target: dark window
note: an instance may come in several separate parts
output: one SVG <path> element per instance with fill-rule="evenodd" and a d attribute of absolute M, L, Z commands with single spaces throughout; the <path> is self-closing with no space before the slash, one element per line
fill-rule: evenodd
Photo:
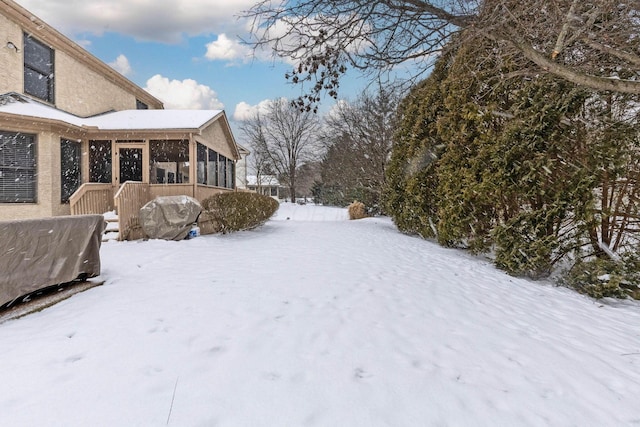
<path fill-rule="evenodd" d="M 89 141 L 89 182 L 100 183 L 112 183 L 112 160 L 111 141 L 96 141 Z"/>
<path fill-rule="evenodd" d="M 197 145 L 197 183 L 202 184 L 207 184 L 207 159 L 208 161 L 207 147 L 199 143 Z"/>
<path fill-rule="evenodd" d="M 220 154 L 218 160 L 218 186 L 222 187 L 226 187 L 226 157 Z"/>
<path fill-rule="evenodd" d="M 227 158 L 202 144 L 198 143 L 197 148 L 197 175 L 199 184 L 205 184 L 211 186 L 216 186 L 228 188 L 235 188 L 235 164 L 233 160 Z"/>
<path fill-rule="evenodd" d="M 143 148 L 121 147 L 118 150 L 119 172 L 120 172 L 119 179 L 121 184 L 130 181 L 142 182 L 143 176 Z"/>
<path fill-rule="evenodd" d="M 207 184 L 211 186 L 218 186 L 218 175 L 217 170 L 218 154 L 216 151 L 209 149 L 208 152 L 208 179 Z"/>
<path fill-rule="evenodd" d="M 152 140 L 149 142 L 150 156 L 150 183 L 156 184 L 189 183 L 189 142 L 186 140 Z"/>
<path fill-rule="evenodd" d="M 81 176 L 81 148 L 80 143 L 63 139 L 61 141 L 61 203 L 67 203 L 70 197 L 80 186 L 82 181 Z"/>
<path fill-rule="evenodd" d="M 24 91 L 28 94 L 49 102 L 54 104 L 54 51 L 50 48 L 25 33 L 24 36 Z"/>
<path fill-rule="evenodd" d="M 0 202 L 7 203 L 34 203 L 37 199 L 37 188 L 36 145 L 34 136 L 17 133 L 0 132 Z"/>
<path fill-rule="evenodd" d="M 227 172 L 226 187 L 229 188 L 235 188 L 235 164 L 232 159 L 227 159 Z"/>
<path fill-rule="evenodd" d="M 136 109 L 140 110 L 144 110 L 148 109 L 148 105 L 139 100 L 136 99 Z"/>

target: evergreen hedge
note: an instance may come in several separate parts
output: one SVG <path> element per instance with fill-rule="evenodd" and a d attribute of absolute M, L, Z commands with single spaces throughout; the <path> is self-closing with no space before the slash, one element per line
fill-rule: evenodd
<path fill-rule="evenodd" d="M 227 233 L 235 231 L 247 230 L 255 228 L 265 223 L 268 219 L 272 217 L 279 207 L 279 203 L 271 197 L 251 192 L 228 192 L 214 195 L 206 199 L 202 202 L 203 211 L 201 215 L 200 227 L 203 234 L 218 232 Z"/>
<path fill-rule="evenodd" d="M 384 195 L 385 209 L 401 231 L 435 239 L 441 244 L 491 254 L 497 266 L 510 274 L 537 278 L 548 277 L 558 265 L 576 265 L 562 282 L 591 296 L 639 296 L 640 262 L 627 261 L 623 268 L 617 259 L 640 250 L 638 196 L 640 192 L 640 112 L 632 107 L 640 102 L 640 96 L 600 94 L 589 92 L 566 81 L 542 74 L 518 78 L 504 78 L 521 73 L 523 64 L 515 58 L 492 55 L 501 46 L 486 40 L 477 44 L 467 43 L 454 52 L 445 50 L 428 78 L 414 87 L 398 108 L 399 123 L 387 172 L 387 184 Z"/>

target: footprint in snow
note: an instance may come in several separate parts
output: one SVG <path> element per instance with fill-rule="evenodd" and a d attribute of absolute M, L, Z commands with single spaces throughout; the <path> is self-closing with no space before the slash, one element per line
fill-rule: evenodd
<path fill-rule="evenodd" d="M 360 368 L 356 368 L 354 371 L 354 377 L 357 381 L 358 380 L 369 378 L 373 376 L 364 370 L 365 369 Z"/>

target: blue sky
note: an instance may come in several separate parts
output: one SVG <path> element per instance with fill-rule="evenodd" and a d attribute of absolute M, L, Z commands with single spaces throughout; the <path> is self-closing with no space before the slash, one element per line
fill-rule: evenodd
<path fill-rule="evenodd" d="M 111 65 L 131 80 L 163 101 L 166 108 L 225 109 L 234 129 L 238 129 L 238 123 L 266 100 L 282 97 L 293 98 L 300 95 L 301 88 L 287 83 L 284 76 L 291 66 L 275 60 L 264 54 L 254 58 L 250 49 L 240 43 L 240 39 L 249 39 L 249 23 L 237 17 L 251 6 L 257 0 L 18 0 L 19 4 L 82 46 L 101 60 Z M 352 74 L 343 82 L 341 97 L 354 98 L 366 85 L 366 81 Z M 335 101 L 326 98 L 320 109 L 327 112 Z"/>

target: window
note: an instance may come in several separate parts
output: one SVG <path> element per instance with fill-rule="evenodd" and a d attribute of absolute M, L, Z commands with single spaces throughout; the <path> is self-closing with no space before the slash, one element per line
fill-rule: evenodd
<path fill-rule="evenodd" d="M 197 182 L 200 184 L 230 188 L 235 188 L 235 162 L 218 153 L 202 144 L 197 143 Z"/>
<path fill-rule="evenodd" d="M 48 102 L 54 103 L 54 50 L 25 33 L 24 36 L 24 91 L 28 94 Z"/>
<path fill-rule="evenodd" d="M 218 185 L 221 187 L 225 187 L 227 186 L 226 179 L 226 157 L 220 154 L 218 160 Z"/>
<path fill-rule="evenodd" d="M 36 149 L 35 136 L 18 133 L 0 132 L 0 202 L 5 203 L 35 203 L 37 200 L 37 186 Z"/>
<path fill-rule="evenodd" d="M 112 183 L 112 158 L 111 141 L 103 141 L 93 140 L 89 142 L 89 182 L 98 183 Z"/>
<path fill-rule="evenodd" d="M 207 162 L 208 158 L 207 151 L 207 147 L 202 144 L 197 143 L 197 183 L 202 184 L 207 184 Z"/>
<path fill-rule="evenodd" d="M 137 99 L 136 100 L 136 109 L 140 110 L 144 110 L 148 109 L 148 105 L 141 101 Z"/>
<path fill-rule="evenodd" d="M 81 148 L 80 143 L 63 139 L 61 141 L 61 203 L 68 203 L 70 197 L 80 186 L 82 181 L 81 176 Z"/>
<path fill-rule="evenodd" d="M 235 164 L 232 159 L 227 159 L 227 166 L 226 170 L 227 174 L 226 183 L 226 187 L 231 188 L 235 188 Z"/>
<path fill-rule="evenodd" d="M 217 172 L 218 164 L 218 154 L 216 151 L 209 149 L 208 152 L 208 179 L 207 184 L 211 186 L 218 186 L 218 176 Z"/>
<path fill-rule="evenodd" d="M 150 156 L 150 184 L 156 184 L 189 183 L 189 142 L 186 140 L 152 140 L 149 142 Z"/>

